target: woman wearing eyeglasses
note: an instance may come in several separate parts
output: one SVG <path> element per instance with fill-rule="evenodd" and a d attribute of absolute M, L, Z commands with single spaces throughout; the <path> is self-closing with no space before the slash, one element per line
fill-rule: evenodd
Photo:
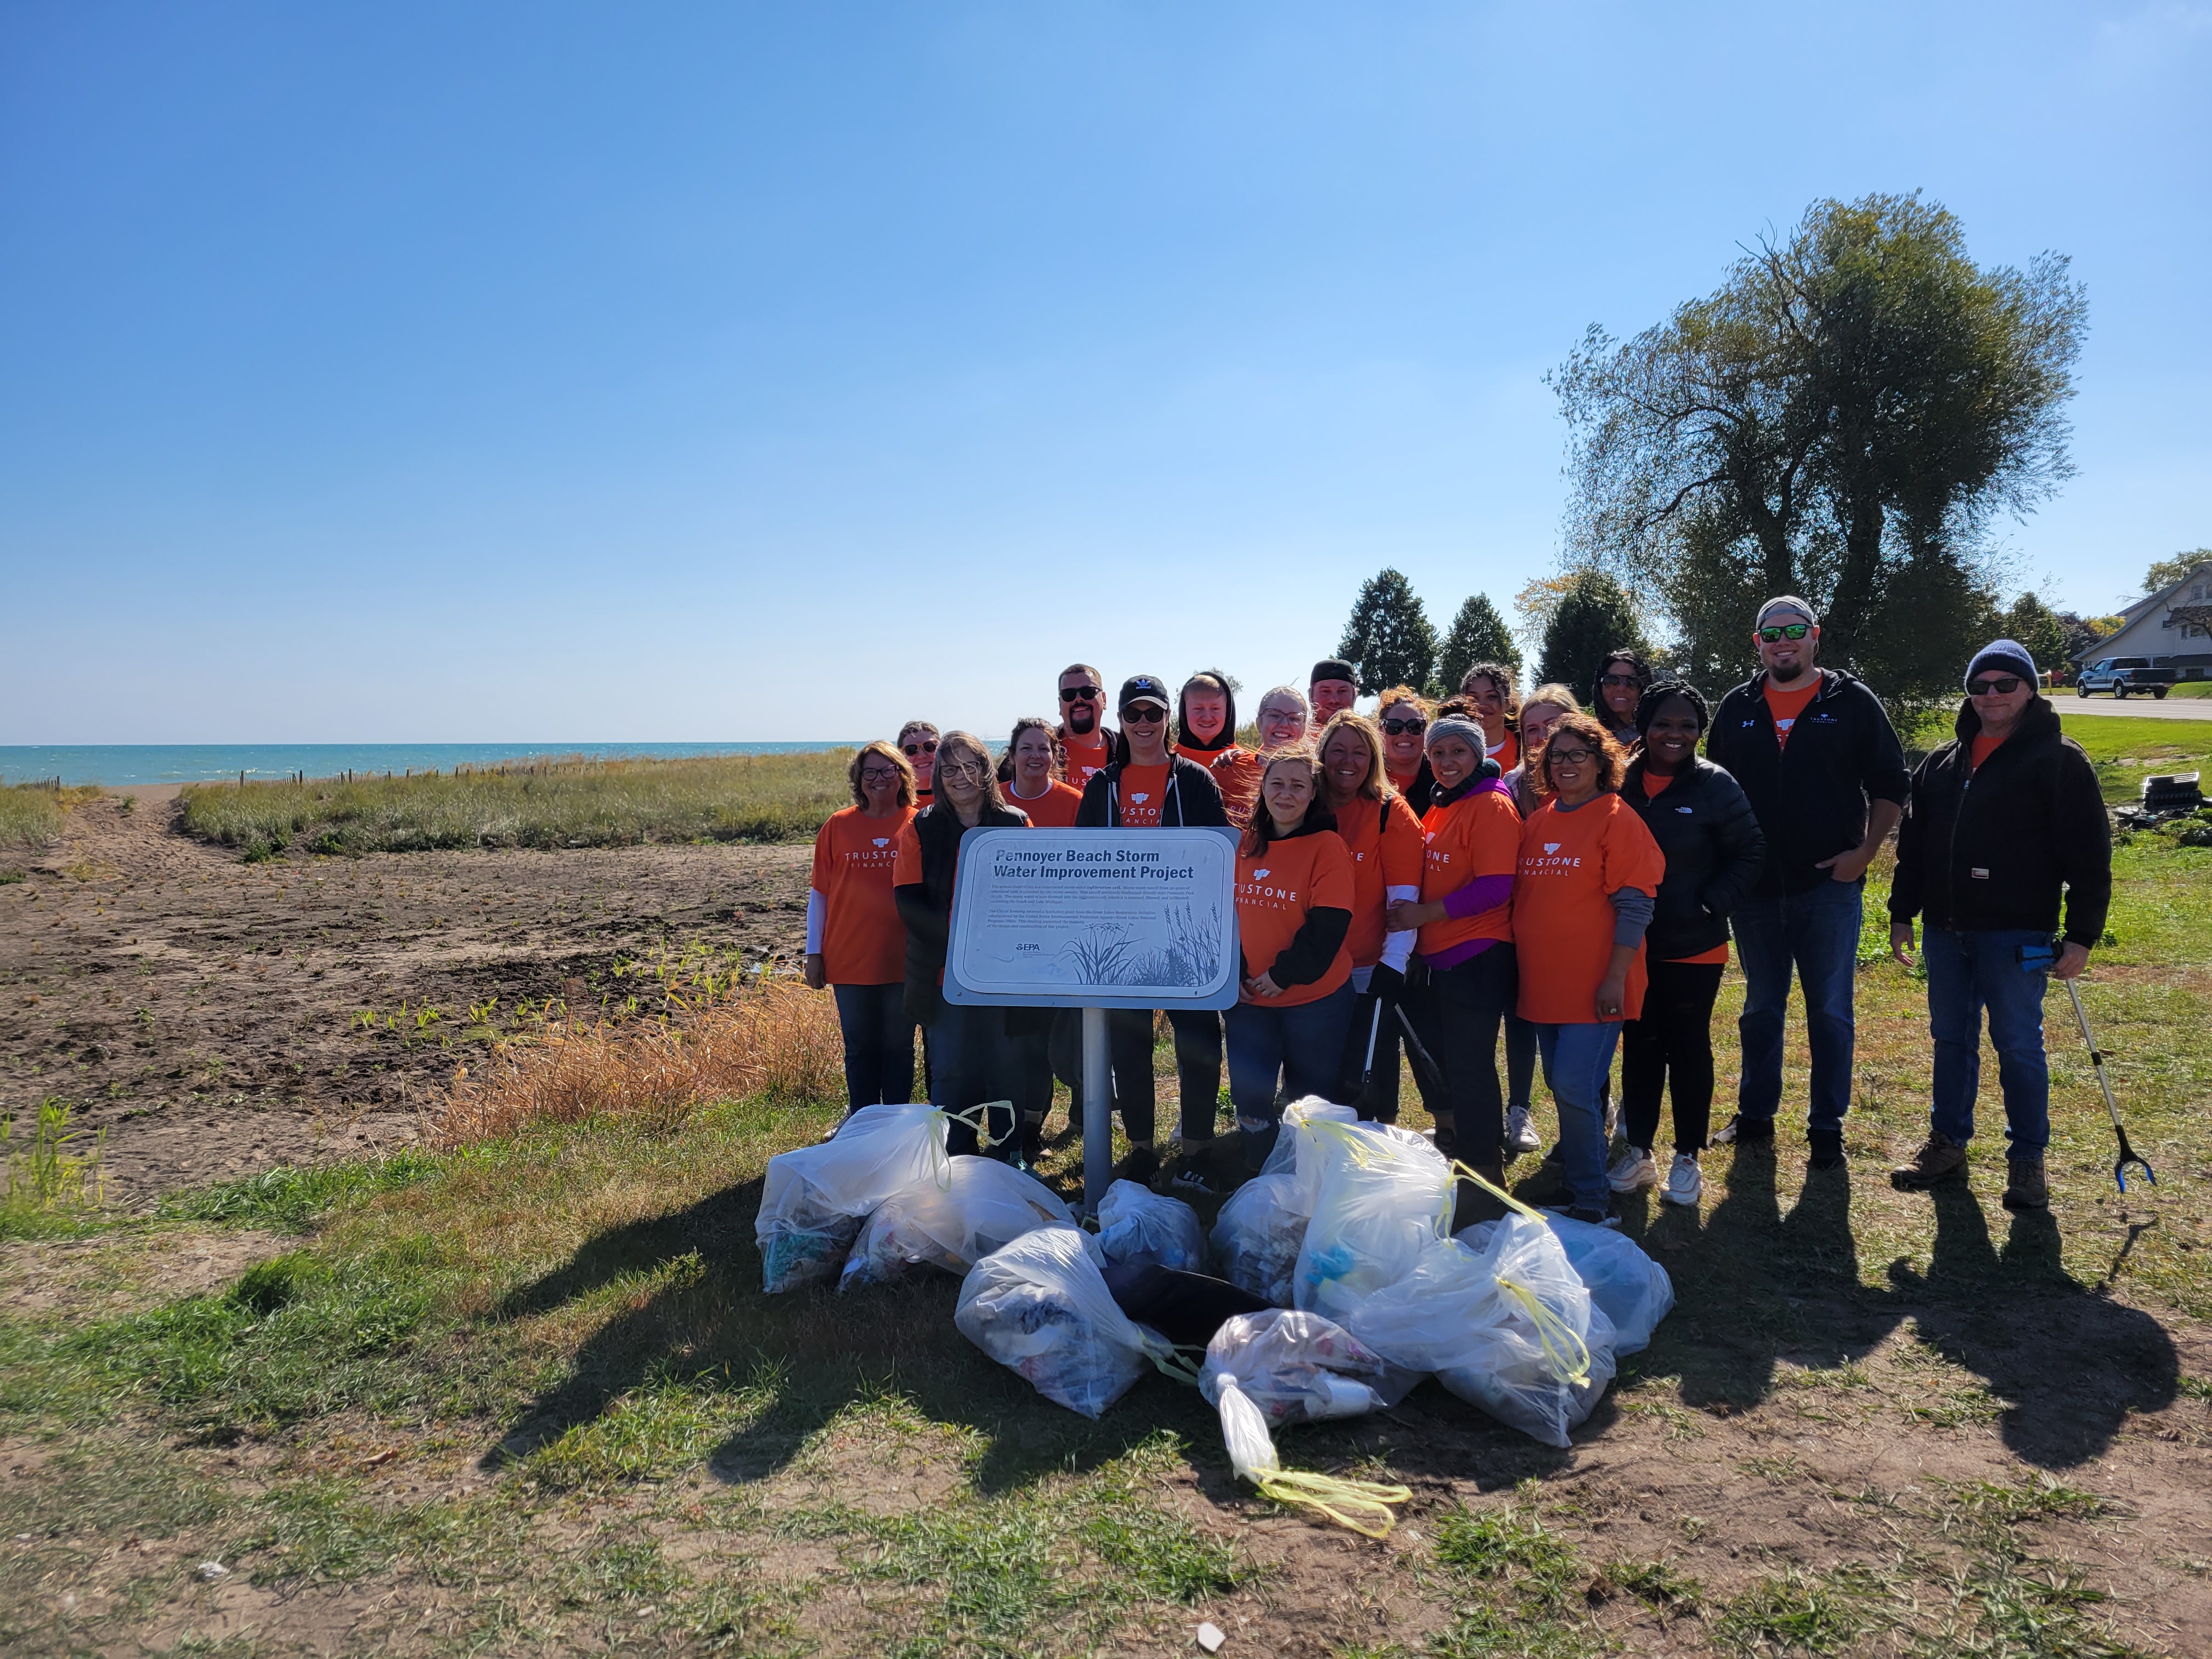
<path fill-rule="evenodd" d="M 1486 736 L 1486 756 L 1496 763 L 1502 772 L 1512 769 L 1519 763 L 1521 746 L 1517 739 L 1517 719 L 1520 708 L 1516 672 L 1504 665 L 1486 662 L 1472 665 L 1462 678 L 1461 692 L 1474 700 L 1475 716 Z"/>
<path fill-rule="evenodd" d="M 1665 858 L 1639 815 L 1618 793 L 1626 760 L 1623 751 L 1593 716 L 1573 713 L 1554 723 L 1538 763 L 1551 798 L 1522 829 L 1514 884 L 1514 933 L 1520 954 L 1519 1014 L 1534 1025 L 1560 1120 L 1560 1157 L 1570 1199 L 1565 1212 L 1574 1219 L 1605 1225 L 1613 1216 L 1603 1122 L 1602 1094 L 1623 1022 L 1641 1013 L 1645 988 L 1643 940 L 1665 872 Z"/>
<path fill-rule="evenodd" d="M 1353 863 L 1354 902 L 1348 940 L 1356 999 L 1332 1099 L 1357 1103 L 1363 1117 L 1395 1123 L 1399 1101 L 1400 1031 L 1394 1011 L 1401 1000 L 1414 933 L 1387 930 L 1388 905 L 1419 898 L 1425 841 L 1419 819 L 1389 781 L 1383 763 L 1383 738 L 1372 721 L 1348 710 L 1334 714 L 1322 731 L 1320 755 L 1326 803 Z M 1362 1087 L 1370 1072 L 1376 1084 L 1370 1097 Z"/>
<path fill-rule="evenodd" d="M 1376 725 L 1383 741 L 1385 770 L 1392 788 L 1405 799 L 1418 818 L 1427 811 L 1434 788 L 1434 777 L 1426 756 L 1425 732 L 1431 708 L 1427 700 L 1412 688 L 1401 686 L 1386 690 L 1379 699 Z"/>
<path fill-rule="evenodd" d="M 831 815 L 817 836 L 807 910 L 805 982 L 811 989 L 831 987 L 839 1016 L 850 1113 L 876 1103 L 906 1103 L 912 1095 L 914 1022 L 904 1010 L 905 934 L 893 896 L 893 871 L 898 840 L 915 814 L 913 772 L 897 749 L 879 741 L 862 745 L 848 769 L 854 805 Z"/>
<path fill-rule="evenodd" d="M 992 758 L 981 738 L 957 730 L 945 735 L 935 750 L 938 800 L 913 817 L 898 836 L 892 879 L 894 900 L 906 931 L 904 999 L 908 1014 L 928 1030 L 931 1048 L 930 1103 L 947 1111 L 963 1111 L 982 1103 L 1012 1098 L 1002 1062 L 1012 1014 L 1027 1011 L 955 1005 L 944 1000 L 941 990 L 957 866 L 962 836 L 969 828 L 1026 827 L 1027 818 L 1002 800 Z M 988 1126 L 995 1157 L 1007 1158 L 1014 1134 L 1011 1110 L 994 1111 Z M 971 1126 L 955 1121 L 948 1134 L 948 1150 L 956 1154 L 976 1152 L 978 1139 Z"/>
<path fill-rule="evenodd" d="M 934 760 L 939 746 L 939 729 L 927 721 L 914 720 L 901 728 L 896 742 L 915 774 L 915 805 L 926 808 L 933 800 Z"/>
<path fill-rule="evenodd" d="M 1609 653 L 1598 667 L 1592 687 L 1590 707 L 1606 732 L 1625 749 L 1632 750 L 1636 741 L 1635 711 L 1644 692 L 1652 680 L 1651 672 L 1638 653 L 1624 648 Z"/>

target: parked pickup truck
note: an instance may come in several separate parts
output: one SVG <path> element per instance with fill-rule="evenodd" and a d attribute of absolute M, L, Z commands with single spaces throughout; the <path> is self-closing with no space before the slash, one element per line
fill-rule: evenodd
<path fill-rule="evenodd" d="M 2177 679 L 2173 671 L 2152 667 L 2148 658 L 2120 657 L 2100 660 L 2085 667 L 2077 678 L 2076 694 L 2083 698 L 2098 690 L 2108 691 L 2117 699 L 2124 699 L 2131 694 L 2146 692 L 2162 701 Z"/>

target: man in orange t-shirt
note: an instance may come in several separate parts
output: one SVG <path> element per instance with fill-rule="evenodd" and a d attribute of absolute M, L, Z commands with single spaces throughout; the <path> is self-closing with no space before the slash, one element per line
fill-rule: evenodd
<path fill-rule="evenodd" d="M 1104 693 L 1103 678 L 1093 665 L 1075 663 L 1061 672 L 1058 683 L 1058 696 L 1063 716 L 1055 734 L 1061 748 L 1066 781 L 1079 793 L 1092 777 L 1110 762 L 1115 753 L 1115 734 L 1103 722 Z"/>

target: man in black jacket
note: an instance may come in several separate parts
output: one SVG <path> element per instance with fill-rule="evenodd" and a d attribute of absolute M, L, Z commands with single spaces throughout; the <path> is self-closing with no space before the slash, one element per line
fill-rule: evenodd
<path fill-rule="evenodd" d="M 1793 966 L 1803 991 L 1811 1062 L 1808 1139 L 1814 1169 L 1842 1166 L 1842 1121 L 1850 1101 L 1855 1038 L 1854 986 L 1864 871 L 1901 815 L 1909 782 L 1900 744 L 1877 696 L 1853 675 L 1814 666 L 1820 631 L 1816 612 L 1802 599 L 1783 595 L 1760 607 L 1753 632 L 1763 672 L 1727 694 L 1714 715 L 1706 754 L 1735 777 L 1752 805 L 1766 842 L 1766 862 L 1757 888 L 1731 919 L 1747 987 L 1739 1025 L 1741 1055 L 1737 1115 L 1714 1139 L 1739 1145 L 1771 1140 L 1781 1097 L 1785 1013 Z"/>
<path fill-rule="evenodd" d="M 1078 828 L 1224 826 L 1230 823 L 1218 789 L 1206 769 L 1172 751 L 1168 745 L 1171 703 L 1164 681 L 1141 673 L 1123 682 L 1116 705 L 1122 742 L 1117 757 L 1086 784 L 1075 821 Z M 1116 1010 L 1108 1014 L 1115 1095 L 1133 1148 L 1130 1175 L 1141 1182 L 1158 1168 L 1152 1148 L 1153 1092 L 1152 1015 L 1145 1011 Z M 1187 1141 L 1211 1139 L 1216 1115 L 1222 1054 L 1221 1016 L 1213 1011 L 1170 1012 L 1182 1091 L 1183 1136 Z"/>
<path fill-rule="evenodd" d="M 2102 934 L 2111 894 L 2111 833 L 2093 764 L 2078 744 L 2063 735 L 2058 714 L 2039 693 L 2036 667 L 2026 649 L 2010 640 L 1996 640 L 1973 658 L 1954 740 L 1932 752 L 1913 774 L 1890 901 L 1892 955 L 1910 967 L 1915 915 L 1925 916 L 1923 950 L 1934 1054 L 1930 1136 L 1914 1161 L 1893 1172 L 1898 1185 L 1919 1188 L 1963 1173 L 1978 1089 L 1983 1008 L 1998 1060 L 2008 1141 L 2008 1207 L 2034 1210 L 2047 1206 L 2048 1075 L 2042 1036 L 2042 1006 L 2049 976 L 2077 977 Z M 2063 886 L 2064 937 L 2056 940 Z"/>

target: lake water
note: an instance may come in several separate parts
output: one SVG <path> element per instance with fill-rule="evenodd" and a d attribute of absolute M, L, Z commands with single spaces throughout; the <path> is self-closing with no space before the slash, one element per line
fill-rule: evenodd
<path fill-rule="evenodd" d="M 231 778 L 283 778 L 301 771 L 310 778 L 331 777 L 346 772 L 402 774 L 410 769 L 449 771 L 457 765 L 487 766 L 532 758 L 661 757 L 808 752 L 856 745 L 860 739 L 749 743 L 588 743 L 494 744 L 0 745 L 0 784 L 59 778 L 64 785 L 95 783 L 108 785 L 181 783 Z"/>

